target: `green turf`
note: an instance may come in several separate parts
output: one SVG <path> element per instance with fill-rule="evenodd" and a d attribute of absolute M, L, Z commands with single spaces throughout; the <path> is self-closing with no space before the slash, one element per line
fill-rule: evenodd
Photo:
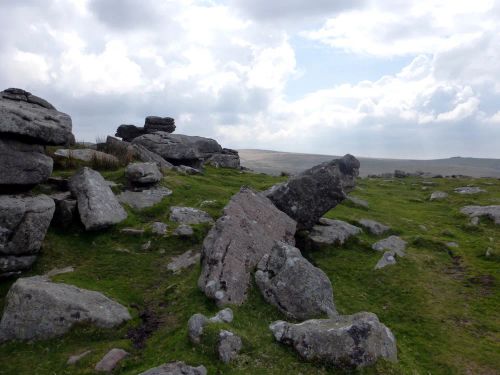
<path fill-rule="evenodd" d="M 208 227 L 196 226 L 194 239 L 183 240 L 168 236 L 160 239 L 149 232 L 148 224 L 157 220 L 168 222 L 170 234 L 176 225 L 168 221 L 170 205 L 183 205 L 200 208 L 205 200 L 204 209 L 217 219 L 230 196 L 246 185 L 261 190 L 285 179 L 231 170 L 209 168 L 203 176 L 186 176 L 170 172 L 162 183 L 173 190 L 173 194 L 155 207 L 141 212 L 130 210 L 128 219 L 112 230 L 87 234 L 77 225 L 65 231 L 50 229 L 35 267 L 28 275 L 40 274 L 56 267 L 75 266 L 75 272 L 58 276 L 55 280 L 102 292 L 128 307 L 135 319 L 118 329 L 106 330 L 80 326 L 61 338 L 33 343 L 8 343 L 0 345 L 0 374 L 92 374 L 95 363 L 111 348 L 120 346 L 131 353 L 116 370 L 115 374 L 135 374 L 169 361 L 181 360 L 193 365 L 204 364 L 211 374 L 337 374 L 343 371 L 301 361 L 291 349 L 275 342 L 268 328 L 270 322 L 284 317 L 274 308 L 266 303 L 254 287 L 246 304 L 233 308 L 236 317 L 233 323 L 213 326 L 208 329 L 203 345 L 193 346 L 187 339 L 187 319 L 196 312 L 214 315 L 218 308 L 198 290 L 196 284 L 200 269 L 198 265 L 175 275 L 165 269 L 171 258 L 189 249 L 199 249 Z M 478 227 L 471 227 L 458 210 L 466 204 L 500 204 L 500 184 L 498 180 L 432 179 L 439 185 L 423 190 L 420 179 L 409 178 L 390 182 L 379 179 L 358 181 L 358 189 L 352 194 L 370 202 L 370 209 L 357 208 L 346 202 L 325 215 L 353 222 L 361 218 L 369 218 L 390 225 L 393 233 L 401 235 L 408 242 L 407 257 L 398 260 L 398 264 L 377 271 L 373 268 L 381 254 L 369 249 L 377 237 L 365 233 L 341 247 L 330 247 L 305 253 L 306 257 L 325 271 L 332 280 L 337 308 L 343 315 L 367 310 L 373 312 L 394 332 L 398 342 L 399 363 L 394 364 L 381 361 L 375 366 L 362 370 L 362 374 L 497 374 L 500 368 L 500 252 L 499 227 L 483 219 Z M 244 349 L 238 360 L 227 366 L 218 361 L 213 346 L 218 330 L 223 327 L 242 336 Z M 159 323 L 143 348 L 135 348 L 126 333 L 141 325 L 140 313 L 147 310 Z M 489 192 L 471 197 L 452 193 L 453 187 L 476 184 Z M 66 366 L 68 356 L 91 349 L 92 353 L 75 366 Z M 431 202 L 427 199 L 433 190 L 448 191 L 451 197 L 443 201 Z M 142 236 L 125 236 L 118 231 L 124 227 L 144 228 L 148 231 Z M 0 281 L 0 311 L 4 304 L 11 281 Z M 124 183 L 122 170 L 102 173 L 106 178 Z M 461 246 L 450 251 L 444 243 L 455 241 Z M 152 239 L 151 249 L 143 252 L 140 245 Z M 493 248 L 492 257 L 485 257 L 486 248 Z M 71 170 L 59 174 L 70 175 Z"/>

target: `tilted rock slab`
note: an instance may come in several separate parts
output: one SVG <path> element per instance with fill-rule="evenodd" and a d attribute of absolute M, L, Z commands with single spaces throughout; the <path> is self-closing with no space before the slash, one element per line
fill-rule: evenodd
<path fill-rule="evenodd" d="M 233 197 L 224 209 L 224 214 L 211 229 L 204 241 L 202 251 L 202 271 L 198 281 L 199 288 L 210 298 L 215 299 L 218 304 L 241 304 L 246 300 L 250 279 L 250 275 L 264 255 L 270 252 L 277 240 L 293 245 L 296 228 L 296 222 L 274 206 L 271 201 L 264 196 L 244 187 Z"/>
<path fill-rule="evenodd" d="M 288 318 L 302 320 L 321 317 L 325 315 L 332 316 L 337 315 L 333 299 L 333 292 L 331 283 L 327 275 L 320 269 L 314 266 L 301 255 L 300 250 L 290 245 L 278 242 L 269 254 L 264 255 L 257 267 L 255 278 L 257 284 L 265 300 L 278 308 Z"/>
<path fill-rule="evenodd" d="M 187 365 L 183 362 L 173 362 L 171 363 L 165 364 L 155 368 L 149 370 L 138 375 L 207 375 L 207 369 L 203 366 L 194 367 Z"/>
<path fill-rule="evenodd" d="M 342 158 L 323 163 L 305 171 L 291 178 L 287 182 L 273 186 L 266 194 L 269 199 L 281 210 L 298 222 L 299 229 L 309 229 L 313 227 L 324 214 L 347 198 L 347 194 L 353 190 L 355 186 L 355 180 L 359 173 L 360 163 L 353 155 L 346 155 Z"/>
<path fill-rule="evenodd" d="M 323 245 L 342 245 L 350 238 L 362 233 L 361 229 L 344 221 L 321 218 L 318 225 L 314 225 L 309 234 L 309 239 L 313 245 L 319 247 Z"/>
<path fill-rule="evenodd" d="M 13 340 L 41 340 L 60 336 L 66 333 L 77 323 L 89 323 L 98 327 L 109 328 L 117 326 L 131 318 L 128 309 L 98 292 L 81 289 L 71 285 L 51 282 L 45 277 L 36 276 L 27 278 L 20 278 L 13 284 L 6 297 L 6 304 L 0 324 L 0 341 Z"/>
<path fill-rule="evenodd" d="M 105 228 L 123 221 L 127 216 L 127 214 L 100 173 L 85 166 L 75 174 L 71 179 L 69 183 L 70 190 L 77 199 L 78 206 L 78 210 L 81 220 L 84 225 L 86 230 L 95 230 Z"/>
<path fill-rule="evenodd" d="M 478 218 L 484 216 L 489 218 L 495 222 L 495 224 L 500 224 L 500 205 L 492 205 L 490 206 L 466 206 L 461 209 L 461 213 L 465 214 L 472 218 Z"/>
<path fill-rule="evenodd" d="M 358 368 L 374 364 L 380 358 L 384 358 L 390 361 L 397 361 L 397 351 L 396 340 L 393 334 L 384 324 L 380 323 L 376 315 L 368 312 L 363 312 L 352 315 L 335 317 L 330 319 L 310 320 L 298 324 L 294 324 L 283 321 L 278 321 L 271 324 L 270 328 L 277 341 L 294 347 L 298 354 L 307 361 L 317 361 L 335 366 L 347 368 Z"/>
<path fill-rule="evenodd" d="M 53 167 L 53 160 L 45 154 L 43 146 L 23 143 L 15 140 L 5 139 L 0 139 L 0 186 L 11 185 L 33 185 L 41 183 L 45 181 L 50 177 Z"/>
<path fill-rule="evenodd" d="M 74 143 L 74 137 L 72 133 L 72 124 L 71 117 L 64 113 L 58 111 L 49 103 L 43 99 L 35 96 L 30 93 L 20 89 L 8 89 L 0 93 L 0 133 L 25 140 L 31 143 L 46 145 L 61 145 Z"/>

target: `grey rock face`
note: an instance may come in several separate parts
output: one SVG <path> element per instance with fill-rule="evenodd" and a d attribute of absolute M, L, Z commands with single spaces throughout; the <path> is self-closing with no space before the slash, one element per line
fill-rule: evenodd
<path fill-rule="evenodd" d="M 173 233 L 175 236 L 184 237 L 191 237 L 194 233 L 194 231 L 191 226 L 190 226 L 186 224 L 181 224 L 175 229 Z"/>
<path fill-rule="evenodd" d="M 28 270 L 36 260 L 36 255 L 18 256 L 4 256 L 0 255 L 0 277 L 6 277 L 19 274 L 22 271 Z"/>
<path fill-rule="evenodd" d="M 242 348 L 242 341 L 240 337 L 229 331 L 225 330 L 221 330 L 219 333 L 219 336 L 217 344 L 217 352 L 220 360 L 224 363 L 228 363 L 235 359 L 238 355 Z"/>
<path fill-rule="evenodd" d="M 22 143 L 15 140 L 4 139 L 0 139 L 0 187 L 7 185 L 33 185 L 38 184 L 47 180 L 52 172 L 53 166 L 53 160 L 49 157 L 45 155 L 43 146 Z"/>
<path fill-rule="evenodd" d="M 344 200 L 349 192 L 352 191 L 355 185 L 355 180 L 359 173 L 360 162 L 351 155 L 345 155 L 343 158 L 334 160 L 318 165 L 291 178 L 285 183 L 276 185 L 267 192 L 267 196 L 278 208 L 297 221 L 299 229 L 311 229 L 323 215 L 328 211 Z"/>
<path fill-rule="evenodd" d="M 324 315 L 333 316 L 337 314 L 335 309 L 331 282 L 323 271 L 315 267 L 303 257 L 298 249 L 292 246 L 278 242 L 269 254 L 264 255 L 257 267 L 255 278 L 257 284 L 265 300 L 275 306 L 290 319 L 302 320 L 320 317 Z"/>
<path fill-rule="evenodd" d="M 176 222 L 183 224 L 187 224 L 191 225 L 194 224 L 209 223 L 213 223 L 214 221 L 210 215 L 204 211 L 197 209 L 189 207 L 185 207 L 173 206 L 170 210 L 170 220 Z"/>
<path fill-rule="evenodd" d="M 141 145 L 153 152 L 161 156 L 168 161 L 177 164 L 186 164 L 187 161 L 192 160 L 205 159 L 216 153 L 220 153 L 223 149 L 215 140 L 207 138 L 194 136 L 190 136 L 179 134 L 171 134 L 164 132 L 155 132 L 157 133 L 143 135 L 134 139 L 132 143 Z"/>
<path fill-rule="evenodd" d="M 363 312 L 352 315 L 335 317 L 330 319 L 316 320 L 309 320 L 299 324 L 293 324 L 283 321 L 278 321 L 271 324 L 270 328 L 277 341 L 292 346 L 302 358 L 308 361 L 318 361 L 340 367 L 357 368 L 372 365 L 380 358 L 384 358 L 390 361 L 397 361 L 397 353 L 396 340 L 393 334 L 384 324 L 380 323 L 376 315 L 371 313 Z"/>
<path fill-rule="evenodd" d="M 145 163 L 132 163 L 128 165 L 125 171 L 126 176 L 131 183 L 136 184 L 140 184 L 145 185 L 150 184 L 154 184 L 160 181 L 163 177 L 163 176 L 156 163 L 152 162 Z"/>
<path fill-rule="evenodd" d="M 44 277 L 19 278 L 12 286 L 7 295 L 6 304 L 0 326 L 0 341 L 16 339 L 20 340 L 45 339 L 60 336 L 69 331 L 74 324 L 81 323 L 90 323 L 98 327 L 107 328 L 112 328 L 132 318 L 126 308 L 97 292 L 78 288 L 74 286 L 60 283 L 53 283 Z"/>
<path fill-rule="evenodd" d="M 460 187 L 455 189 L 454 188 L 455 193 L 466 195 L 470 195 L 475 194 L 484 193 L 487 191 L 477 187 Z"/>
<path fill-rule="evenodd" d="M 240 304 L 245 301 L 250 281 L 250 274 L 264 255 L 270 252 L 277 240 L 293 245 L 296 226 L 295 221 L 276 208 L 269 199 L 247 188 L 242 188 L 239 193 L 233 196 L 228 204 L 224 209 L 224 214 L 210 231 L 204 241 L 202 251 L 202 271 L 197 284 L 208 297 L 216 300 L 218 304 Z"/>
<path fill-rule="evenodd" d="M 392 251 L 386 251 L 377 263 L 374 269 L 380 269 L 385 267 L 389 265 L 393 265 L 396 264 L 396 260 L 395 255 Z"/>
<path fill-rule="evenodd" d="M 359 224 L 373 234 L 377 235 L 381 235 L 391 229 L 389 226 L 385 225 L 373 220 L 367 219 L 362 219 L 358 221 Z"/>
<path fill-rule="evenodd" d="M 69 184 L 71 192 L 77 199 L 78 210 L 81 220 L 84 225 L 86 230 L 95 230 L 105 228 L 123 221 L 127 216 L 127 214 L 120 204 L 102 176 L 98 172 L 86 167 L 84 167 L 75 174 L 71 179 Z"/>
<path fill-rule="evenodd" d="M 461 209 L 461 213 L 467 215 L 473 219 L 478 218 L 476 225 L 479 223 L 479 217 L 487 217 L 495 222 L 495 224 L 500 224 L 500 205 L 493 205 L 489 206 L 466 206 Z"/>
<path fill-rule="evenodd" d="M 196 253 L 189 249 L 188 251 L 176 257 L 172 258 L 172 261 L 167 265 L 167 269 L 175 273 L 179 272 L 181 270 L 189 267 L 199 262 L 200 258 L 200 253 Z"/>
<path fill-rule="evenodd" d="M 136 125 L 121 124 L 117 129 L 115 136 L 122 138 L 123 141 L 130 142 L 134 139 L 146 133 L 144 128 L 135 126 Z"/>
<path fill-rule="evenodd" d="M 162 170 L 171 170 L 174 166 L 159 155 L 146 149 L 145 147 L 138 144 L 133 144 L 132 146 L 138 159 L 144 162 L 152 162 L 156 163 L 158 167 Z"/>
<path fill-rule="evenodd" d="M 430 199 L 431 201 L 438 200 L 446 199 L 448 197 L 448 193 L 440 191 L 436 191 L 431 194 Z"/>
<path fill-rule="evenodd" d="M 115 156 L 99 151 L 92 149 L 60 149 L 55 151 L 54 156 L 56 157 L 68 159 L 70 158 L 86 162 L 90 162 L 95 159 L 104 161 L 118 165 L 119 161 Z"/>
<path fill-rule="evenodd" d="M 168 133 L 172 133 L 176 130 L 175 121 L 173 118 L 168 117 L 148 116 L 145 120 L 145 124 L 144 129 L 146 133 L 152 133 L 160 131 Z"/>
<path fill-rule="evenodd" d="M 122 349 L 113 348 L 95 365 L 95 370 L 99 372 L 111 372 L 115 369 L 119 362 L 125 358 L 129 354 Z"/>
<path fill-rule="evenodd" d="M 309 238 L 313 245 L 319 247 L 325 245 L 343 245 L 348 239 L 361 233 L 361 229 L 346 222 L 339 220 L 334 220 L 325 218 L 321 218 L 318 225 L 313 226 L 312 230 L 310 231 Z"/>
<path fill-rule="evenodd" d="M 149 370 L 138 375 L 207 375 L 207 369 L 203 366 L 194 367 L 186 365 L 184 362 L 171 362 L 173 363 L 166 364 Z"/>
<path fill-rule="evenodd" d="M 172 194 L 172 192 L 170 189 L 163 187 L 155 187 L 140 191 L 124 191 L 117 196 L 118 201 L 124 204 L 126 204 L 135 209 L 142 209 L 154 206 L 155 204 L 159 203 L 166 197 Z"/>
<path fill-rule="evenodd" d="M 406 242 L 399 237 L 394 235 L 379 241 L 372 245 L 372 249 L 378 251 L 383 251 L 388 250 L 392 255 L 397 254 L 398 256 L 405 257 Z"/>
<path fill-rule="evenodd" d="M 70 116 L 64 113 L 58 111 L 49 103 L 42 99 L 35 96 L 30 93 L 20 89 L 8 89 L 0 93 L 0 133 L 25 140 L 30 143 L 57 145 L 69 144 L 74 142 L 74 137 L 72 133 L 72 122 Z"/>
<path fill-rule="evenodd" d="M 240 159 L 238 154 L 227 154 L 221 153 L 219 154 L 214 154 L 210 157 L 209 157 L 205 163 L 213 166 L 217 168 L 227 168 L 240 169 Z"/>

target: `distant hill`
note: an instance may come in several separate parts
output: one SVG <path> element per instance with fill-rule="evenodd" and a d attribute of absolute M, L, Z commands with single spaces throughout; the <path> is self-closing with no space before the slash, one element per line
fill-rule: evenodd
<path fill-rule="evenodd" d="M 493 177 L 500 178 L 500 159 L 469 158 L 455 157 L 445 159 L 423 160 L 390 159 L 378 158 L 370 158 L 358 157 L 361 163 L 360 176 L 364 177 L 371 174 L 378 174 L 392 172 L 396 169 L 412 172 L 421 171 L 434 174 L 449 175 L 465 175 L 475 177 Z M 293 153 L 264 150 L 246 149 L 241 149 L 239 152 L 242 165 L 256 171 L 275 175 L 284 172 L 295 174 L 315 165 L 332 159 L 339 156 Z"/>

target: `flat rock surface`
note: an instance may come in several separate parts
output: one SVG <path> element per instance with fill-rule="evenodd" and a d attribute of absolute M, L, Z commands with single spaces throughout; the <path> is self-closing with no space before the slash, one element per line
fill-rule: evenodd
<path fill-rule="evenodd" d="M 377 235 L 381 235 L 391 229 L 390 227 L 386 225 L 370 219 L 361 219 L 359 220 L 358 221 L 359 225 L 366 229 L 371 233 Z"/>
<path fill-rule="evenodd" d="M 393 255 L 396 254 L 401 257 L 405 256 L 406 241 L 397 236 L 394 235 L 379 241 L 372 245 L 372 249 L 379 251 L 390 251 Z"/>
<path fill-rule="evenodd" d="M 489 206 L 466 206 L 461 209 L 461 213 L 467 215 L 472 218 L 487 217 L 494 221 L 496 224 L 500 224 L 500 205 L 491 205 Z"/>
<path fill-rule="evenodd" d="M 151 207 L 160 202 L 166 197 L 172 194 L 171 190 L 165 187 L 156 187 L 152 188 L 139 191 L 132 191 L 128 190 L 121 193 L 116 197 L 121 203 L 126 204 L 130 206 L 135 209 L 142 209 L 146 208 Z"/>
<path fill-rule="evenodd" d="M 60 336 L 68 332 L 72 326 L 78 323 L 89 323 L 98 327 L 111 328 L 119 325 L 131 317 L 127 309 L 121 305 L 98 292 L 78 288 L 67 284 L 50 282 L 46 277 L 35 276 L 27 278 L 20 278 L 13 284 L 7 295 L 5 308 L 0 325 L 0 341 L 17 339 L 22 340 L 33 340 L 45 339 Z"/>
<path fill-rule="evenodd" d="M 239 193 L 235 194 L 225 208 L 223 216 L 219 218 L 206 237 L 203 243 L 201 263 L 202 263 L 202 270 L 197 284 L 207 296 L 216 300 L 219 305 L 228 303 L 241 304 L 246 300 L 251 274 L 262 257 L 270 252 L 277 240 L 293 245 L 296 228 L 295 221 L 279 210 L 264 196 L 248 188 L 242 188 Z"/>
<path fill-rule="evenodd" d="M 170 220 L 182 224 L 187 224 L 189 225 L 205 223 L 213 223 L 214 221 L 210 215 L 204 211 L 194 208 L 188 207 L 184 207 L 174 206 L 170 208 Z"/>
<path fill-rule="evenodd" d="M 396 339 L 390 330 L 380 322 L 375 314 L 364 312 L 352 315 L 338 316 L 330 319 L 310 320 L 297 324 L 279 321 L 273 323 L 269 326 L 277 341 L 292 346 L 301 357 L 308 361 L 316 361 L 326 363 L 343 368 L 359 368 L 373 364 L 380 358 L 384 358 L 390 361 L 397 361 L 397 354 Z"/>
<path fill-rule="evenodd" d="M 448 193 L 440 191 L 436 191 L 431 194 L 430 199 L 431 201 L 438 200 L 442 200 L 447 198 L 448 197 Z"/>
<path fill-rule="evenodd" d="M 93 230 L 105 228 L 123 221 L 127 216 L 127 214 L 100 173 L 85 166 L 73 176 L 70 181 L 70 190 L 77 199 L 78 210 L 81 220 L 84 225 L 86 230 Z"/>
<path fill-rule="evenodd" d="M 207 375 L 207 371 L 204 366 L 200 366 L 194 367 L 187 365 L 183 362 L 174 362 L 165 364 L 155 368 L 149 370 L 138 375 Z"/>
<path fill-rule="evenodd" d="M 286 182 L 274 186 L 266 192 L 267 197 L 281 210 L 292 218 L 297 221 L 299 229 L 311 229 L 325 213 L 336 206 L 346 198 L 348 193 L 354 189 L 355 185 L 355 180 L 358 175 L 360 164 L 358 160 L 351 155 L 345 155 L 343 158 L 334 160 L 318 165 L 299 174 L 291 178 Z"/>
<path fill-rule="evenodd" d="M 475 194 L 484 193 L 487 191 L 478 187 L 459 187 L 455 189 L 454 188 L 455 193 L 466 195 L 470 195 Z"/>
<path fill-rule="evenodd" d="M 361 233 L 361 229 L 344 221 L 321 218 L 318 225 L 313 226 L 310 232 L 309 237 L 310 241 L 316 246 L 337 244 L 335 245 L 343 245 L 348 239 Z"/>
<path fill-rule="evenodd" d="M 337 314 L 334 304 L 332 285 L 326 274 L 320 269 L 314 266 L 302 256 L 299 250 L 293 246 L 278 242 L 273 248 L 269 254 L 264 255 L 257 267 L 255 278 L 257 284 L 265 300 L 275 306 L 286 316 L 291 319 L 302 320 L 321 317 L 325 315 L 332 316 Z"/>

